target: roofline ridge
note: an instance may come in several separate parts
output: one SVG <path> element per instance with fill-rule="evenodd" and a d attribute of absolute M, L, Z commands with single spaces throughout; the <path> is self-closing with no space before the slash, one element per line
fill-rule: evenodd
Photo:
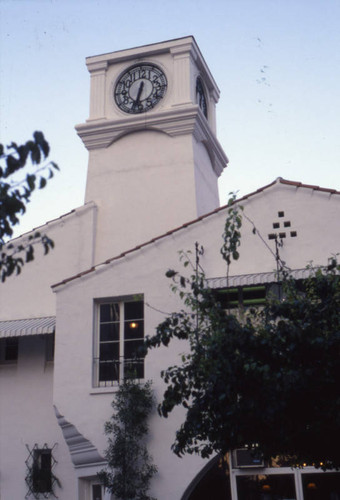
<path fill-rule="evenodd" d="M 52 290 L 84 276 L 116 261 L 144 248 L 152 243 L 154 243 L 174 234 L 179 231 L 199 222 L 228 208 L 231 205 L 226 204 L 198 217 L 162 234 L 135 246 L 121 253 L 95 265 L 88 269 L 61 281 L 51 286 Z M 262 192 L 279 183 L 281 184 L 312 189 L 320 191 L 325 191 L 331 194 L 340 194 L 340 192 L 332 189 L 322 188 L 319 187 L 285 179 L 279 176 L 277 179 L 262 187 L 232 202 L 232 204 L 239 203 Z"/>
<path fill-rule="evenodd" d="M 49 225 L 56 223 L 66 217 L 73 215 L 91 208 L 97 206 L 95 202 L 89 201 L 59 216 L 49 220 L 44 223 L 33 228 L 7 241 L 6 244 L 13 242 L 16 240 L 23 238 L 32 233 L 37 231 L 41 231 L 41 230 Z M 20 222 L 19 225 L 20 227 Z"/>

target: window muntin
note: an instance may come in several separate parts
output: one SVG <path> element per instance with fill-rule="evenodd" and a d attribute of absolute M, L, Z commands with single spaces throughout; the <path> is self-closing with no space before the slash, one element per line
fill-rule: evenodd
<path fill-rule="evenodd" d="M 144 303 L 140 300 L 128 300 L 117 302 L 113 301 L 100 303 L 98 305 L 98 347 L 97 360 L 97 381 L 96 385 L 103 386 L 110 386 L 128 376 L 135 378 L 144 378 L 144 360 L 140 357 L 139 350 L 142 346 L 144 341 Z"/>

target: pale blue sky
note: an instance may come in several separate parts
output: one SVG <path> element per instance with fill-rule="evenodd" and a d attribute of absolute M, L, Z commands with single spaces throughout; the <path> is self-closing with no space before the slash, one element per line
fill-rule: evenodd
<path fill-rule="evenodd" d="M 28 230 L 83 204 L 88 154 L 74 130 L 74 125 L 85 121 L 88 116 L 89 76 L 85 64 L 85 57 L 193 34 L 222 92 L 217 110 L 218 138 L 231 161 L 220 182 L 220 201 L 225 204 L 229 192 L 238 190 L 240 195 L 253 191 L 280 176 L 288 179 L 340 190 L 340 0 L 86 0 L 0 0 L 0 85 L 0 142 L 26 141 L 34 130 L 43 130 L 52 148 L 51 158 L 59 164 L 61 172 L 32 203 L 22 222 L 19 232 Z"/>

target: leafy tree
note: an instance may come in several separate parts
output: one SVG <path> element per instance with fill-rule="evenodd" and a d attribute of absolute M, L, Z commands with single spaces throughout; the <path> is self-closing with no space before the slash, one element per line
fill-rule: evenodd
<path fill-rule="evenodd" d="M 32 194 L 36 189 L 44 189 L 49 179 L 53 177 L 54 170 L 59 168 L 54 162 L 42 163 L 48 157 L 50 150 L 49 145 L 42 132 L 35 131 L 32 139 L 20 146 L 13 142 L 7 147 L 0 144 L 0 275 L 2 281 L 14 273 L 19 274 L 24 264 L 34 259 L 34 245 L 42 244 L 46 255 L 53 246 L 53 241 L 45 235 L 35 232 L 20 242 L 17 246 L 13 243 L 5 243 L 13 234 L 13 226 L 19 223 L 19 216 L 25 213 L 26 205 L 30 202 Z"/>
<path fill-rule="evenodd" d="M 103 470 L 98 474 L 105 487 L 118 499 L 125 500 L 131 499 L 136 500 L 154 500 L 147 494 L 150 481 L 157 470 L 152 463 L 145 444 L 145 438 L 148 431 L 147 419 L 153 406 L 153 397 L 150 381 L 142 385 L 135 380 L 128 378 L 121 383 L 112 403 L 114 412 L 110 420 L 105 425 L 105 432 L 109 437 L 109 445 L 105 453 L 108 464 L 107 469 Z"/>
<path fill-rule="evenodd" d="M 167 277 L 172 279 L 172 289 L 183 301 L 183 309 L 168 316 L 156 329 L 156 334 L 146 339 L 146 348 L 168 345 L 172 338 L 186 340 L 188 347 L 182 357 L 182 364 L 168 368 L 160 374 L 168 386 L 158 410 L 161 416 L 167 417 L 176 406 L 183 406 L 186 410 L 185 419 L 177 433 L 172 449 L 179 456 L 185 453 L 197 453 L 206 458 L 218 452 L 223 458 L 229 450 L 247 446 L 266 459 L 279 456 L 286 465 L 312 464 L 327 469 L 340 467 L 340 448 L 336 438 L 340 431 L 340 267 L 334 258 L 330 266 L 316 269 L 310 268 L 310 277 L 303 281 L 295 281 L 285 271 L 280 286 L 284 301 L 270 297 L 261 311 L 251 310 L 244 319 L 223 305 L 218 293 L 208 287 L 205 275 L 199 264 L 196 243 L 196 262 L 192 263 L 190 253 L 181 253 L 185 268 L 190 265 L 193 272 L 189 277 L 172 270 L 167 271 Z M 230 207 L 221 252 L 229 267 L 232 258 L 238 258 L 237 250 L 241 220 Z"/>

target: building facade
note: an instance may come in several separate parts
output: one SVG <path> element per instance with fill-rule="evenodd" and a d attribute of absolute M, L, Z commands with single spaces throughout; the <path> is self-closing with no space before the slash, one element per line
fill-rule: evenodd
<path fill-rule="evenodd" d="M 215 111 L 219 90 L 192 36 L 166 42 L 88 58 L 87 65 L 91 76 L 90 119 L 75 128 L 89 152 L 88 175 L 84 205 L 39 229 L 54 240 L 55 248 L 48 256 L 39 255 L 16 277 L 9 279 L 0 288 L 1 313 L 0 376 L 0 500 L 58 497 L 62 500 L 105 500 L 110 498 L 98 481 L 97 474 L 105 465 L 104 451 L 108 445 L 103 426 L 111 414 L 111 403 L 119 383 L 145 335 L 152 335 L 166 314 L 179 309 L 182 305 L 171 291 L 165 273 L 168 268 L 179 268 L 178 251 L 195 249 L 196 241 L 205 247 L 201 262 L 212 287 L 225 287 L 225 266 L 219 254 L 227 207 L 219 207 L 217 180 L 228 160 L 217 140 Z M 244 208 L 240 259 L 232 265 L 230 282 L 233 286 L 249 288 L 275 281 L 275 241 L 281 240 L 280 256 L 300 279 L 307 263 L 326 264 L 328 258 L 340 250 L 340 192 L 278 179 L 239 201 Z M 318 472 L 311 468 L 295 471 L 249 463 L 236 456 L 228 477 L 221 479 L 214 459 L 208 462 L 197 456 L 176 457 L 170 449 L 184 412 L 177 408 L 168 419 L 161 419 L 155 410 L 150 419 L 149 450 L 158 469 L 151 486 L 151 496 L 163 500 L 196 500 L 210 498 L 231 500 L 312 499 L 335 500 L 339 498 L 339 474 Z M 152 380 L 156 400 L 161 400 L 165 388 L 160 376 L 161 370 L 177 362 L 185 346 L 175 341 L 170 347 L 153 350 L 135 368 L 141 380 Z M 248 482 L 259 475 L 271 477 L 271 489 L 249 493 Z M 315 496 L 306 486 L 313 482 L 325 496 Z"/>

